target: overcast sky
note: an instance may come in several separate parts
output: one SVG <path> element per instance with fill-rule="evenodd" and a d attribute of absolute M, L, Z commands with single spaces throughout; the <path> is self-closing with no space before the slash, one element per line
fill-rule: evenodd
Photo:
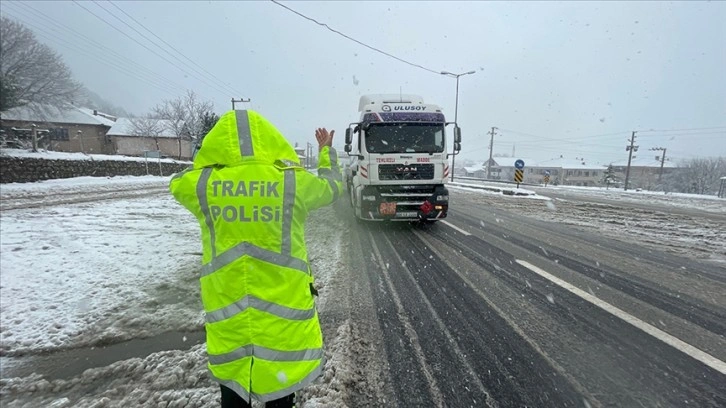
<path fill-rule="evenodd" d="M 427 69 L 417 68 L 374 51 L 330 31 L 271 2 L 37 2 L 3 2 L 2 14 L 22 21 L 62 55 L 77 79 L 109 101 L 140 115 L 162 100 L 180 95 L 188 88 L 214 103 L 217 113 L 231 109 L 231 98 L 251 98 L 251 103 L 241 105 L 260 111 L 294 143 L 314 142 L 314 127 L 323 126 L 338 130 L 336 146 L 342 146 L 345 126 L 358 119 L 358 98 L 366 93 L 413 93 L 441 106 L 450 121 L 454 119 L 456 80 L 436 73 L 441 71 L 476 72 L 460 78 L 458 116 L 463 136 L 462 159 L 484 160 L 488 155 L 490 127 L 497 127 L 493 153 L 512 155 L 539 161 L 561 156 L 603 163 L 628 160 L 625 146 L 632 130 L 637 130 L 638 155 L 656 156 L 646 149 L 663 146 L 674 161 L 701 156 L 726 155 L 726 2 L 442 2 L 281 2 L 361 42 Z"/>

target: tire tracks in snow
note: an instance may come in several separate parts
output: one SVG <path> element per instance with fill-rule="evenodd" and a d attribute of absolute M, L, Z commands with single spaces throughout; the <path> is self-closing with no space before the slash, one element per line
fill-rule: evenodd
<path fill-rule="evenodd" d="M 20 195 L 4 198 L 0 204 L 0 212 L 16 210 L 51 207 L 61 205 L 75 204 L 111 200 L 140 198 L 148 196 L 163 194 L 168 194 L 168 187 L 150 187 L 139 190 L 138 187 L 132 187 L 89 192 L 80 192 L 76 191 L 72 192 L 61 192 L 50 195 Z"/>
<path fill-rule="evenodd" d="M 462 279 L 442 257 L 430 250 L 418 235 L 417 226 L 382 224 L 379 230 L 374 226 L 367 232 L 369 245 L 379 269 L 368 271 L 378 304 L 378 317 L 382 323 L 392 378 L 399 406 L 577 406 L 582 404 L 582 394 L 531 345 L 517 333 L 515 328 Z"/>
<path fill-rule="evenodd" d="M 509 320 L 516 323 L 531 341 L 555 362 L 567 376 L 574 379 L 596 399 L 588 401 L 593 405 L 633 406 L 645 401 L 666 406 L 678 405 L 688 401 L 700 406 L 719 406 L 723 398 L 718 386 L 720 374 L 673 348 L 617 319 L 520 265 L 500 238 L 490 240 L 480 231 L 473 217 L 467 227 L 474 234 L 465 237 L 448 228 L 431 228 L 431 233 L 421 237 L 432 248 L 439 248 L 439 252 L 454 253 L 462 262 L 454 269 L 468 282 L 496 305 Z M 542 250 L 532 251 L 532 256 L 542 257 Z M 480 266 L 481 270 L 465 266 L 469 263 Z M 560 263 L 554 261 L 551 268 L 561 268 Z"/>

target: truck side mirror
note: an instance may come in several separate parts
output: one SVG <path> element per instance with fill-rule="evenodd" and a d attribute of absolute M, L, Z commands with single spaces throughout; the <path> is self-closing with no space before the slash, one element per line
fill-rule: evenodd
<path fill-rule="evenodd" d="M 454 142 L 459 143 L 461 143 L 461 129 L 459 126 L 455 126 L 454 131 Z"/>
<path fill-rule="evenodd" d="M 346 129 L 345 138 L 345 143 L 346 145 L 350 145 L 352 142 L 352 140 L 351 129 L 349 128 Z"/>
<path fill-rule="evenodd" d="M 350 144 L 346 144 L 344 147 L 344 149 L 346 153 L 350 153 L 352 150 L 352 146 Z"/>
<path fill-rule="evenodd" d="M 461 144 L 459 142 L 455 142 L 454 145 L 454 151 L 458 153 L 461 149 Z"/>

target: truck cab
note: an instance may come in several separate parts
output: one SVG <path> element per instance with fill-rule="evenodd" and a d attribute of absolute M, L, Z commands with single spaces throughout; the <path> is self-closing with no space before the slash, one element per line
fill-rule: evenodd
<path fill-rule="evenodd" d="M 345 180 L 351 203 L 356 217 L 363 220 L 419 221 L 433 221 L 447 217 L 449 192 L 445 186 L 451 171 L 447 157 L 457 153 L 460 147 L 460 129 L 454 125 L 454 153 L 448 154 L 447 147 L 447 123 L 440 107 L 433 104 L 426 104 L 419 95 L 363 95 L 359 102 L 360 121 L 350 124 L 346 131 L 345 151 L 349 154 L 350 160 L 345 169 Z"/>

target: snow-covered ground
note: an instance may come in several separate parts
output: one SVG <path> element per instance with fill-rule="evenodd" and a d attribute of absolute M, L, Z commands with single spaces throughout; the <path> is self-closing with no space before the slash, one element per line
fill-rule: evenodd
<path fill-rule="evenodd" d="M 23 356 L 117 343 L 125 340 L 201 329 L 203 323 L 197 278 L 201 256 L 198 223 L 165 190 L 170 178 L 146 176 L 103 178 L 86 177 L 0 186 L 3 205 L 0 227 L 0 352 L 6 363 Z M 0 397 L 11 406 L 97 407 L 104 406 L 155 406 L 163 400 L 173 406 L 216 406 L 219 390 L 208 379 L 203 344 L 187 350 L 171 350 L 113 363 L 109 366 L 91 369 L 71 379 L 49 380 L 36 375 L 22 378 L 4 379 L 0 383 Z M 325 313 L 328 281 L 343 267 L 341 246 L 343 230 L 330 220 L 334 209 L 326 208 L 312 214 L 309 224 L 308 247 L 320 294 L 318 303 L 321 315 Z M 322 380 L 301 395 L 308 406 L 343 406 L 339 383 L 346 370 L 346 347 L 339 341 L 347 341 L 345 323 L 326 338 L 328 366 Z M 107 383 L 105 390 L 90 390 L 89 384 Z M 136 190 L 152 191 L 141 198 L 129 193 Z M 68 199 L 66 203 L 58 201 L 59 194 Z M 22 208 L 29 200 L 32 208 Z"/>
<path fill-rule="evenodd" d="M 625 191 L 621 188 L 589 187 L 567 186 L 548 186 L 547 189 L 562 193 L 569 193 L 577 197 L 581 197 L 586 196 L 633 203 L 646 201 L 652 204 L 659 204 L 677 207 L 695 209 L 720 213 L 726 213 L 726 200 L 713 195 L 703 195 L 641 190 L 643 191 L 631 190 Z M 542 195 L 547 193 L 539 190 Z"/>
<path fill-rule="evenodd" d="M 690 194 L 638 191 L 609 188 L 562 186 L 542 188 L 518 189 L 514 186 L 500 183 L 490 183 L 468 180 L 464 183 L 453 183 L 448 187 L 467 193 L 475 194 L 474 200 L 483 204 L 541 220 L 571 225 L 595 231 L 613 238 L 676 253 L 682 256 L 726 264 L 726 199 L 710 196 Z M 512 196 L 513 192 L 524 190 L 525 196 Z"/>
<path fill-rule="evenodd" d="M 517 189 L 515 185 L 504 183 L 495 183 L 470 179 L 464 179 L 448 185 L 459 189 L 485 188 L 493 192 L 499 191 L 499 194 L 510 195 L 521 193 L 518 195 L 530 195 L 539 194 L 539 197 L 529 197 L 546 199 L 549 191 L 563 195 L 570 195 L 574 198 L 585 197 L 632 203 L 644 203 L 664 205 L 726 214 L 726 199 L 711 195 L 704 195 L 677 193 L 668 193 L 660 191 L 632 190 L 625 191 L 621 188 L 617 188 L 570 186 L 554 186 L 550 185 L 545 188 L 541 186 L 534 189 L 525 185 Z"/>
<path fill-rule="evenodd" d="M 0 150 L 0 155 L 25 158 L 34 158 L 50 160 L 84 160 L 107 161 L 146 161 L 175 163 L 180 162 L 174 159 L 162 158 L 149 158 L 129 156 L 113 155 L 62 152 L 40 149 L 36 152 L 24 149 L 16 149 L 4 148 Z"/>

